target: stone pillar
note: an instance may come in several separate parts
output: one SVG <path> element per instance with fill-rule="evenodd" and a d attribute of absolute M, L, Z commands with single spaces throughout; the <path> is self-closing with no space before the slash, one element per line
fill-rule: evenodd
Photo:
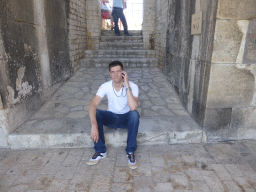
<path fill-rule="evenodd" d="M 144 47 L 146 49 L 154 49 L 155 43 L 155 24 L 156 4 L 155 0 L 144 0 L 143 5 L 143 23 L 142 28 Z"/>
<path fill-rule="evenodd" d="M 51 80 L 50 67 L 49 54 L 47 42 L 46 24 L 45 17 L 45 12 L 44 1 L 40 0 L 34 0 L 33 4 L 34 6 L 34 20 L 37 33 L 38 43 L 38 55 L 41 68 L 42 76 L 42 80 L 43 88 L 46 89 L 51 86 L 52 82 Z"/>
<path fill-rule="evenodd" d="M 256 29 L 256 1 L 252 0 L 219 0 L 218 5 L 216 25 L 214 39 L 214 45 L 211 63 L 211 67 L 205 115 L 205 128 L 208 133 L 207 137 L 212 140 L 223 139 L 256 139 L 256 68 L 256 37 L 255 33 Z"/>
<path fill-rule="evenodd" d="M 99 45 L 101 34 L 101 0 L 87 0 L 86 3 L 86 9 L 87 27 L 87 33 L 86 31 L 87 39 L 87 49 L 99 49 Z"/>
<path fill-rule="evenodd" d="M 7 130 L 8 126 L 7 115 L 7 110 L 4 109 L 3 98 L 1 97 L 5 97 L 4 99 L 6 100 L 8 95 L 3 93 L 6 91 L 7 93 L 6 86 L 8 81 L 6 67 L 6 62 L 7 58 L 6 57 L 3 43 L 1 34 L 1 17 L 0 19 L 0 83 L 1 81 L 0 88 L 0 148 L 6 148 L 8 145 L 7 140 L 8 134 Z"/>

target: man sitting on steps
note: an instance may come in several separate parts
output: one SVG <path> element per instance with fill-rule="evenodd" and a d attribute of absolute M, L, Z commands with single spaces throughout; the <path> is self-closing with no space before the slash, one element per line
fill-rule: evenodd
<path fill-rule="evenodd" d="M 123 64 L 119 61 L 114 61 L 109 64 L 109 72 L 112 79 L 109 81 L 102 84 L 98 90 L 95 96 L 90 103 L 89 108 L 89 114 L 91 122 L 91 138 L 94 142 L 95 153 L 91 159 L 86 163 L 89 165 L 94 165 L 98 163 L 100 159 L 105 158 L 107 155 L 103 129 L 103 125 L 112 128 L 127 128 L 128 130 L 126 151 L 128 159 L 128 164 L 131 169 L 136 169 L 137 167 L 135 158 L 134 154 L 137 148 L 137 136 L 139 124 L 139 113 L 135 110 L 138 106 L 138 98 L 139 90 L 137 85 L 130 81 L 129 81 L 127 73 L 123 69 Z M 108 99 L 108 110 L 106 111 L 98 109 L 97 108 L 102 99 L 106 95 Z"/>

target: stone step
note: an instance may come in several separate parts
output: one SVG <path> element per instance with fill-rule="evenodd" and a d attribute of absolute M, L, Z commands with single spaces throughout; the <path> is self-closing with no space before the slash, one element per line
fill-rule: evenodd
<path fill-rule="evenodd" d="M 143 37 L 141 36 L 101 36 L 101 42 L 138 42 L 142 43 L 143 41 Z"/>
<path fill-rule="evenodd" d="M 107 57 L 101 58 L 87 58 L 83 59 L 82 64 L 83 67 L 100 67 L 107 68 L 110 62 L 117 60 L 121 61 L 125 67 L 156 67 L 157 65 L 157 59 L 155 58 L 125 58 L 121 56 L 119 57 L 111 57 L 105 58 Z"/>
<path fill-rule="evenodd" d="M 132 49 L 136 50 L 140 50 L 144 49 L 144 43 L 138 42 L 124 42 L 126 43 L 120 42 L 100 42 L 100 49 L 108 49 L 121 50 L 119 49 L 123 50 Z"/>
<path fill-rule="evenodd" d="M 79 119 L 62 119 L 40 120 L 30 120 L 13 133 L 9 135 L 8 141 L 11 149 L 27 149 L 60 148 L 70 148 L 93 147 L 93 143 L 90 137 L 90 129 L 91 127 L 89 119 L 81 118 Z M 198 143 L 205 142 L 205 134 L 192 119 L 185 117 L 141 117 L 140 122 L 139 131 L 137 137 L 138 145 L 174 144 L 189 143 Z M 127 129 L 113 129 L 104 127 L 106 144 L 116 147 L 126 146 L 127 133 Z"/>
<path fill-rule="evenodd" d="M 111 50 L 107 49 L 109 50 L 86 50 L 85 53 L 85 57 L 88 58 L 125 58 L 155 58 L 155 50 Z"/>
<path fill-rule="evenodd" d="M 115 34 L 114 30 L 102 30 L 101 33 L 102 36 L 115 36 Z M 128 30 L 131 35 L 136 36 L 142 36 L 142 30 Z M 123 36 L 124 36 L 124 31 L 122 30 L 120 30 L 120 35 Z"/>

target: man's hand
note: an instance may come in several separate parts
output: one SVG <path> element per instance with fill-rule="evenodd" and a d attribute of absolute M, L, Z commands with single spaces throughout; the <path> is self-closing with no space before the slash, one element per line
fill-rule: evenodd
<path fill-rule="evenodd" d="M 93 126 L 92 124 L 91 131 L 91 136 L 90 137 L 93 141 L 97 143 L 99 139 L 99 134 L 98 127 L 97 126 Z"/>
<path fill-rule="evenodd" d="M 123 75 L 124 73 L 123 80 L 126 87 L 129 86 L 129 80 L 128 75 L 126 71 L 122 71 Z"/>

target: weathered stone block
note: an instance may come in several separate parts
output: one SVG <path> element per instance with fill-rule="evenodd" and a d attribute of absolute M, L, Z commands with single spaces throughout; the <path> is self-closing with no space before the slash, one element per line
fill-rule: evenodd
<path fill-rule="evenodd" d="M 218 20 L 216 23 L 215 33 L 214 40 L 214 45 L 212 57 L 212 63 L 235 63 L 237 59 L 239 52 L 240 46 L 244 45 L 241 45 L 242 39 L 244 35 L 241 29 L 241 27 L 236 20 Z"/>
<path fill-rule="evenodd" d="M 22 32 L 24 47 L 25 54 L 26 56 L 29 55 L 36 57 L 38 56 L 38 41 L 36 28 L 32 25 L 28 24 L 22 24 Z"/>
<path fill-rule="evenodd" d="M 221 108 L 217 109 L 206 109 L 205 111 L 205 115 L 204 126 L 205 130 L 208 140 L 214 140 L 225 139 L 228 137 L 228 133 L 230 126 L 231 121 L 231 117 L 232 109 L 230 108 Z"/>
<path fill-rule="evenodd" d="M 20 22 L 28 23 L 32 23 L 34 22 L 33 7 L 33 0 L 21 0 L 23 1 L 17 0 L 8 0 L 6 6 L 7 4 L 6 10 L 7 8 L 7 19 L 10 20 Z"/>
<path fill-rule="evenodd" d="M 256 107 L 250 107 L 246 108 L 236 108 L 232 109 L 232 116 L 231 131 L 232 133 L 237 131 L 238 128 L 242 128 L 247 129 L 247 127 L 254 127 L 256 124 Z"/>
<path fill-rule="evenodd" d="M 246 65 L 224 64 L 216 64 L 212 65 L 210 78 L 208 94 L 207 101 L 207 108 L 226 108 L 242 106 L 249 106 L 252 104 L 254 95 L 255 87 L 255 76 L 252 72 L 251 68 L 255 69 L 256 65 L 252 67 L 246 67 Z"/>
<path fill-rule="evenodd" d="M 246 40 L 244 56 L 243 61 L 243 63 L 248 64 L 256 64 L 256 32 L 255 34 L 256 28 L 256 21 L 249 21 L 248 31 Z"/>
<path fill-rule="evenodd" d="M 219 0 L 217 14 L 217 18 L 220 19 L 233 19 L 246 20 L 250 20 L 256 18 L 256 13 L 255 9 L 256 5 L 256 1 L 254 0 Z"/>
<path fill-rule="evenodd" d="M 21 27 L 19 23 L 10 22 L 6 22 L 6 25 L 1 25 L 3 26 L 5 26 L 1 29 L 3 33 L 3 39 L 5 50 L 8 55 L 12 57 L 14 56 L 18 56 L 20 57 L 24 56 L 24 47 L 22 39 L 22 32 Z"/>

